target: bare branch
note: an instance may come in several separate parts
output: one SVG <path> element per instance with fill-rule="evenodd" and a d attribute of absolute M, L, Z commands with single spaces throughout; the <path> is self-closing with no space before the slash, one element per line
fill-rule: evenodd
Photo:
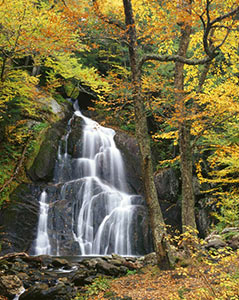
<path fill-rule="evenodd" d="M 216 28 L 217 27 L 222 28 L 226 28 L 226 26 L 220 25 L 215 25 L 215 24 L 220 22 L 235 15 L 235 14 L 239 12 L 239 6 L 227 13 L 218 17 L 211 21 L 210 16 L 210 5 L 211 1 L 207 0 L 206 11 L 207 21 L 205 22 L 204 18 L 203 20 L 203 15 L 200 16 L 204 29 L 203 43 L 206 54 L 210 57 L 214 57 L 217 55 L 215 55 L 217 51 L 225 42 L 229 34 L 229 32 L 228 31 L 226 35 L 222 42 L 217 47 L 213 48 L 209 46 L 209 42 L 208 40 L 211 30 Z"/>
<path fill-rule="evenodd" d="M 239 12 L 239 6 L 238 6 L 233 10 L 231 11 L 226 14 L 223 15 L 216 18 L 212 21 L 210 23 L 211 26 L 215 24 L 216 23 L 220 22 L 225 19 L 233 16 Z"/>
<path fill-rule="evenodd" d="M 172 61 L 173 62 L 180 62 L 189 65 L 200 65 L 205 64 L 211 61 L 217 54 L 216 53 L 214 57 L 208 57 L 201 59 L 192 59 L 186 58 L 182 56 L 176 55 L 155 55 L 151 54 L 153 55 L 147 55 L 142 58 L 139 63 L 139 68 L 142 68 L 143 64 L 147 61 L 153 61 L 168 62 Z"/>
<path fill-rule="evenodd" d="M 228 29 L 226 34 L 224 38 L 221 43 L 217 46 L 215 47 L 214 52 L 220 49 L 220 48 L 225 42 L 230 32 L 230 29 Z"/>

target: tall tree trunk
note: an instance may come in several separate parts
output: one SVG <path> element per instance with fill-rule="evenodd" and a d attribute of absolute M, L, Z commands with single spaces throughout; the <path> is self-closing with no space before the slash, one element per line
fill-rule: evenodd
<path fill-rule="evenodd" d="M 141 73 L 138 67 L 137 60 L 137 45 L 136 32 L 131 0 L 123 0 L 125 16 L 125 21 L 127 28 L 127 34 L 129 46 L 130 65 L 132 74 L 132 81 L 133 85 L 135 118 L 136 135 L 140 149 L 142 161 L 142 171 L 145 193 L 146 201 L 148 206 L 150 219 L 151 228 L 153 236 L 154 247 L 157 255 L 158 263 L 161 267 L 168 267 L 174 263 L 173 256 L 171 252 L 170 245 L 166 238 L 166 232 L 165 225 L 158 200 L 157 193 L 154 181 L 154 177 L 151 154 L 150 141 L 148 133 L 148 129 L 146 116 L 143 96 L 141 90 Z"/>
<path fill-rule="evenodd" d="M 4 74 L 7 62 L 7 58 L 4 54 L 2 62 L 2 67 L 0 77 L 1 82 L 4 82 Z"/>
<path fill-rule="evenodd" d="M 184 233 L 189 228 L 196 229 L 195 212 L 195 200 L 193 186 L 192 153 L 191 142 L 191 138 L 190 133 L 191 125 L 190 121 L 186 121 L 186 114 L 187 114 L 185 106 L 183 102 L 184 96 L 184 64 L 177 61 L 175 68 L 175 98 L 177 102 L 181 109 L 182 118 L 179 122 L 179 139 L 180 161 L 181 172 L 182 186 L 182 229 Z M 186 55 L 190 39 L 191 29 L 191 25 L 184 25 L 181 29 L 181 37 L 179 46 L 178 55 L 186 57 Z"/>

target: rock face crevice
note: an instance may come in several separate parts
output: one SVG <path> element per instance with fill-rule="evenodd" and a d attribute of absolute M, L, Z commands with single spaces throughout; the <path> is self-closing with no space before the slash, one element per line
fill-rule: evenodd
<path fill-rule="evenodd" d="M 34 161 L 32 166 L 27 170 L 27 174 L 31 180 L 31 181 L 36 182 L 48 182 L 52 181 L 54 173 L 55 163 L 57 158 L 57 154 L 59 141 L 64 132 L 66 124 L 65 119 L 63 122 L 59 122 L 59 121 L 47 130 L 44 140 L 41 145 L 39 152 Z"/>

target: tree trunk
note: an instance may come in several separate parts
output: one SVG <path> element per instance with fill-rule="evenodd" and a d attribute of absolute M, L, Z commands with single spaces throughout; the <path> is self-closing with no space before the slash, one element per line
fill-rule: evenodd
<path fill-rule="evenodd" d="M 180 160 L 181 173 L 182 183 L 182 211 L 181 209 L 182 217 L 182 229 L 184 233 L 189 229 L 196 230 L 195 211 L 195 200 L 193 186 L 192 162 L 192 151 L 190 143 L 191 142 L 190 131 L 191 126 L 185 121 L 179 126 L 179 138 Z"/>
<path fill-rule="evenodd" d="M 132 74 L 132 78 L 134 99 L 135 121 L 136 135 L 140 149 L 142 161 L 142 173 L 144 185 L 146 201 L 148 205 L 151 229 L 152 230 L 154 246 L 158 261 L 158 264 L 162 267 L 168 267 L 174 263 L 173 257 L 171 253 L 170 245 L 166 238 L 166 232 L 165 225 L 159 203 L 156 189 L 154 181 L 154 177 L 151 154 L 150 141 L 148 133 L 148 129 L 143 96 L 141 92 L 141 76 L 137 61 L 137 47 L 136 32 L 131 1 L 132 0 L 123 0 L 125 16 L 125 21 L 127 28 L 127 34 L 129 46 L 130 64 Z"/>
<path fill-rule="evenodd" d="M 181 110 L 181 120 L 179 120 L 179 139 L 180 161 L 181 172 L 182 186 L 182 228 L 183 232 L 187 231 L 189 228 L 196 229 L 195 212 L 194 208 L 195 204 L 195 200 L 193 186 L 192 154 L 191 141 L 190 131 L 191 127 L 190 121 L 186 121 L 186 114 L 187 114 L 185 106 L 183 102 L 184 96 L 184 64 L 177 62 L 175 68 L 175 98 L 177 103 Z M 179 46 L 178 55 L 186 57 L 186 55 L 190 39 L 191 30 L 191 26 L 187 25 L 181 28 L 181 37 Z"/>

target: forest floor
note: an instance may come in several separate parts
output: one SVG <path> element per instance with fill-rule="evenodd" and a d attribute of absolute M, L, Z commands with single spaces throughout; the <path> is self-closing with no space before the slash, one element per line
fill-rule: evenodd
<path fill-rule="evenodd" d="M 239 253 L 227 256 L 219 260 L 211 263 L 202 261 L 200 262 L 191 261 L 187 267 L 178 267 L 173 270 L 169 270 L 165 271 L 161 270 L 156 266 L 148 266 L 140 270 L 136 274 L 130 272 L 126 276 L 109 281 L 107 289 L 103 288 L 99 292 L 86 299 L 93 300 L 159 300 L 178 300 L 182 299 L 191 300 L 234 300 L 239 299 Z M 97 286 L 94 287 L 97 291 Z"/>

